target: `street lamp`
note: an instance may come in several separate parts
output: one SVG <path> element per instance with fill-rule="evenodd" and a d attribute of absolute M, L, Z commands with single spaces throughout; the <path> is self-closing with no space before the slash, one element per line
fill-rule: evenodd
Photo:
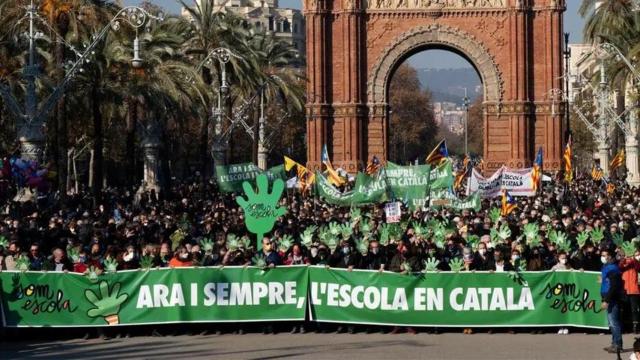
<path fill-rule="evenodd" d="M 464 141 L 464 145 L 465 155 L 469 156 L 468 155 L 468 133 L 469 103 L 469 99 L 467 95 L 467 89 L 465 86 L 464 91 L 465 94 L 463 100 L 463 105 L 465 113 L 464 126 L 464 132 L 465 136 Z"/>
<path fill-rule="evenodd" d="M 569 33 L 564 33 L 565 47 L 563 53 L 565 62 L 564 79 L 565 77 L 564 92 L 566 96 L 565 112 L 566 130 L 565 139 L 567 142 L 571 133 L 570 118 L 569 108 L 568 104 L 569 100 L 569 87 L 570 69 L 571 49 L 569 46 Z"/>
<path fill-rule="evenodd" d="M 243 58 L 237 55 L 227 48 L 219 47 L 210 51 L 196 68 L 196 72 L 199 72 L 204 65 L 212 65 L 214 60 L 218 61 L 220 68 L 220 76 L 217 102 L 217 106 L 212 108 L 212 114 L 214 121 L 214 130 L 212 152 L 212 156 L 214 160 L 214 165 L 223 165 L 225 156 L 226 142 L 223 138 L 223 116 L 225 112 L 224 105 L 224 100 L 228 93 L 229 88 L 226 75 L 226 65 L 230 62 L 232 58 L 243 60 Z M 238 118 L 242 121 L 242 117 Z"/>
<path fill-rule="evenodd" d="M 146 24 L 149 18 L 162 21 L 162 15 L 156 16 L 149 13 L 141 7 L 130 6 L 120 9 L 104 28 L 96 35 L 92 36 L 92 42 L 86 47 L 82 53 L 73 49 L 78 58 L 66 68 L 66 75 L 54 88 L 53 92 L 45 99 L 39 110 L 35 83 L 39 74 L 38 65 L 35 58 L 36 51 L 35 46 L 35 40 L 41 36 L 35 29 L 35 20 L 40 18 L 37 13 L 37 9 L 32 0 L 26 12 L 29 18 L 29 31 L 27 36 L 29 40 L 29 48 L 28 61 L 24 68 L 23 74 L 27 82 L 24 111 L 7 85 L 0 83 L 0 94 L 10 111 L 17 119 L 17 133 L 20 144 L 22 157 L 31 160 L 40 160 L 45 136 L 42 130 L 46 122 L 47 116 L 63 95 L 65 90 L 78 71 L 82 72 L 83 64 L 88 63 L 90 58 L 94 53 L 94 49 L 110 30 L 118 31 L 123 21 L 137 30 Z M 142 65 L 142 60 L 139 53 L 139 42 L 136 35 L 134 42 L 134 56 L 131 66 L 138 67 Z"/>

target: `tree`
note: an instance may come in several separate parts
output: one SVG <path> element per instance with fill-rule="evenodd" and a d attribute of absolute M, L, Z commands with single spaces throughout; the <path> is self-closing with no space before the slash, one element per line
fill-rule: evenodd
<path fill-rule="evenodd" d="M 404 63 L 394 72 L 389 88 L 391 114 L 389 128 L 389 159 L 401 163 L 405 163 L 424 158 L 439 140 L 435 137 L 437 130 L 432 105 L 431 94 L 427 91 L 421 89 L 416 70 Z"/>
<path fill-rule="evenodd" d="M 468 121 L 468 147 L 470 154 L 473 154 L 483 156 L 484 150 L 484 135 L 485 131 L 484 126 L 484 115 L 482 97 L 480 96 L 469 106 Z"/>

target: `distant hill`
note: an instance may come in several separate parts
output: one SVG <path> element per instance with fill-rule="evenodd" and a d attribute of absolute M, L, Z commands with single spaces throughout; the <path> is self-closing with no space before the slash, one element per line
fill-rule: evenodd
<path fill-rule="evenodd" d="M 430 90 L 433 96 L 433 101 L 439 102 L 446 101 L 461 104 L 464 96 L 464 89 L 466 86 L 471 103 L 478 97 L 482 95 L 482 90 L 479 76 L 473 68 L 463 68 L 461 69 L 416 69 L 422 88 Z"/>

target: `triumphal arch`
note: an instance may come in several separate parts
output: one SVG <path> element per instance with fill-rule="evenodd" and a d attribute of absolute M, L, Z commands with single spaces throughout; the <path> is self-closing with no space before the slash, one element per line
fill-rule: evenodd
<path fill-rule="evenodd" d="M 565 9 L 565 0 L 303 0 L 306 19 L 308 100 L 307 117 L 308 166 L 320 168 L 322 146 L 326 144 L 334 164 L 354 173 L 374 155 L 386 160 L 389 110 L 389 82 L 396 68 L 409 56 L 427 49 L 446 49 L 461 55 L 473 65 L 480 77 L 484 88 L 484 170 L 489 172 L 505 164 L 517 168 L 530 167 L 538 147 L 544 148 L 544 167 L 549 170 L 560 168 L 563 142 L 564 104 L 558 90 L 562 88 L 563 13 Z"/>

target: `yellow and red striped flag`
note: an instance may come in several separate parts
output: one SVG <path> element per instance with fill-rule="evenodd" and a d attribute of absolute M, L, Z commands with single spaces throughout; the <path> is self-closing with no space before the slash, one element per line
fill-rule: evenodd
<path fill-rule="evenodd" d="M 625 153 L 624 149 L 621 149 L 610 162 L 610 170 L 608 171 L 612 172 L 618 168 L 625 164 Z"/>
<path fill-rule="evenodd" d="M 571 136 L 569 136 L 564 153 L 563 157 L 564 163 L 564 176 L 565 180 L 567 183 L 571 183 L 573 179 L 572 158 L 572 141 Z"/>

